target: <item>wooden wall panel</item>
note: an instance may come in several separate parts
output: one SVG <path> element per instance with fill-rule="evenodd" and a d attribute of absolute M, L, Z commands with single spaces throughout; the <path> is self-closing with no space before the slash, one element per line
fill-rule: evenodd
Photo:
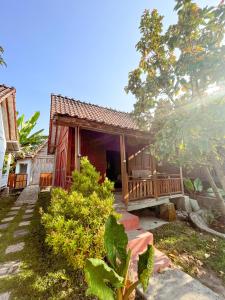
<path fill-rule="evenodd" d="M 55 177 L 54 184 L 55 186 L 59 186 L 65 188 L 66 186 L 67 165 L 67 163 L 68 145 L 69 127 L 60 126 L 58 130 L 58 137 L 56 146 L 55 163 Z"/>
<path fill-rule="evenodd" d="M 98 172 L 100 172 L 103 180 L 104 176 L 105 178 L 107 165 L 106 158 L 106 148 L 104 144 L 97 143 L 96 141 L 88 131 L 81 131 L 81 155 L 83 156 L 87 156 L 92 164 L 93 164 Z"/>

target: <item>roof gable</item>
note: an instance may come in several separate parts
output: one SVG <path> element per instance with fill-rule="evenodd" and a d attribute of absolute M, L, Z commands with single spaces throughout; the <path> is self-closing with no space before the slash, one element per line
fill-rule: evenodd
<path fill-rule="evenodd" d="M 3 84 L 0 84 L 0 103 L 6 98 L 11 95 L 11 94 L 16 92 L 15 88 L 13 87 L 8 87 Z"/>
<path fill-rule="evenodd" d="M 139 130 L 137 125 L 129 113 L 122 112 L 112 109 L 84 102 L 70 98 L 52 94 L 51 99 L 51 114 L 50 116 L 52 120 L 55 115 L 61 115 L 65 116 L 74 117 L 81 119 L 92 121 L 122 128 L 127 129 L 135 130 Z"/>

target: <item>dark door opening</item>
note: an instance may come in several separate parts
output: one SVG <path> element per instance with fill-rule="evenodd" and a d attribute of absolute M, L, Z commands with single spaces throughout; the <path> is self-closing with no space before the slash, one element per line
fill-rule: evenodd
<path fill-rule="evenodd" d="M 107 165 L 106 175 L 110 180 L 114 182 L 114 186 L 116 189 L 120 189 L 122 188 L 121 175 L 121 165 L 120 152 L 116 151 L 106 151 L 106 155 Z"/>

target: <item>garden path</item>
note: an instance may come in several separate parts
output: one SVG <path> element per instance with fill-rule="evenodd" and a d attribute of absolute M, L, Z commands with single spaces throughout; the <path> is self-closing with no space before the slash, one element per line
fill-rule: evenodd
<path fill-rule="evenodd" d="M 29 186 L 24 189 L 10 210 L 2 220 L 0 220 L 0 240 L 5 238 L 4 237 L 8 234 L 7 230 L 15 219 L 18 220 L 15 226 L 14 223 L 14 230 L 12 233 L 12 238 L 15 242 L 6 246 L 4 253 L 4 262 L 0 262 L 0 279 L 7 276 L 12 276 L 19 272 L 21 265 L 22 261 L 13 259 L 13 255 L 15 255 L 23 250 L 26 245 L 23 238 L 29 234 L 29 226 L 32 220 L 33 214 L 35 208 L 35 204 L 38 198 L 39 188 L 38 186 Z M 0 294 L 0 300 L 6 300 L 10 299 L 11 291 L 7 291 Z"/>

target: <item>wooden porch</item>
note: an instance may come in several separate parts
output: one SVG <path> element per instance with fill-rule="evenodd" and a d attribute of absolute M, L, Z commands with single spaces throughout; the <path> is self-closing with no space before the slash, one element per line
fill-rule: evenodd
<path fill-rule="evenodd" d="M 115 134 L 115 135 L 88 130 L 81 128 L 75 128 L 73 138 L 75 140 L 73 148 L 69 147 L 69 158 L 67 162 L 67 170 L 69 170 L 66 176 L 65 187 L 70 188 L 72 181 L 71 173 L 74 168 L 79 170 L 80 166 L 80 157 L 84 156 L 88 156 L 90 160 L 103 177 L 107 176 L 107 160 L 104 154 L 107 149 L 114 149 L 115 154 L 119 153 L 120 158 L 119 165 L 121 181 L 121 186 L 119 194 L 117 193 L 116 202 L 118 202 L 121 208 L 129 211 L 168 203 L 170 198 L 181 197 L 184 193 L 183 186 L 182 169 L 176 174 L 159 173 L 157 169 L 157 163 L 154 157 L 151 156 L 148 150 L 149 148 L 145 140 L 135 137 Z M 73 145 L 70 141 L 68 145 Z M 72 167 L 70 162 L 73 162 Z M 88 145 L 85 144 L 89 141 Z"/>
<path fill-rule="evenodd" d="M 156 174 L 148 178 L 143 178 L 135 179 L 137 178 L 128 177 L 128 191 L 126 196 L 125 201 L 120 193 L 115 193 L 115 207 L 119 210 L 127 209 L 129 211 L 136 210 L 148 207 L 158 206 L 169 202 L 170 199 L 182 197 L 183 195 L 182 174 L 169 174 L 171 175 L 163 174 Z"/>

